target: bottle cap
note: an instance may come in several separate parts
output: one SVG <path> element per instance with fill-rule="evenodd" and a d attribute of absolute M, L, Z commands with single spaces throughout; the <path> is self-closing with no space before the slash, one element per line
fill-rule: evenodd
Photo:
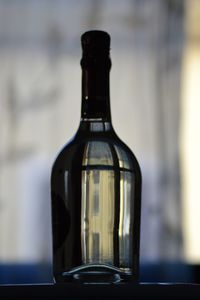
<path fill-rule="evenodd" d="M 110 49 L 110 36 L 107 32 L 98 30 L 94 30 L 92 31 L 88 31 L 84 33 L 81 37 L 82 46 L 83 50 L 88 49 L 86 50 L 92 49 L 90 50 L 94 49 L 99 50 L 99 49 L 104 50 L 106 50 L 108 53 Z"/>
<path fill-rule="evenodd" d="M 87 66 L 95 64 L 98 64 L 102 62 L 107 65 L 109 66 L 111 65 L 109 56 L 110 46 L 110 36 L 107 32 L 98 30 L 94 30 L 92 31 L 88 31 L 84 33 L 81 37 L 81 40 L 83 52 L 81 63 L 82 66 Z"/>

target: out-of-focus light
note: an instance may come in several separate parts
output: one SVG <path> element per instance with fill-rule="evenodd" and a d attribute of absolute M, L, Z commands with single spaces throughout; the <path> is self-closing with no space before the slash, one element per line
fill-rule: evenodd
<path fill-rule="evenodd" d="M 183 210 L 183 230 L 185 245 L 185 258 L 188 262 L 195 263 L 200 262 L 200 232 L 199 234 L 200 226 L 200 44 L 192 43 L 189 42 L 184 54 L 183 68 L 182 95 L 182 112 L 181 135 L 180 151 L 181 155 L 182 175 L 182 188 Z"/>

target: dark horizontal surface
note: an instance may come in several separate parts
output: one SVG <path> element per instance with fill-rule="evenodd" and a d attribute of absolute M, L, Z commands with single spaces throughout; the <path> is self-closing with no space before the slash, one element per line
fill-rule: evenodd
<path fill-rule="evenodd" d="M 166 299 L 196 299 L 200 300 L 200 285 L 196 284 L 200 282 L 200 265 L 189 265 L 176 262 L 174 263 L 164 262 L 166 263 L 148 264 L 141 264 L 140 269 L 140 280 L 142 283 L 137 285 L 132 283 L 115 285 L 94 285 L 72 284 L 67 284 L 53 285 L 52 272 L 52 268 L 50 264 L 30 264 L 20 265 L 12 264 L 8 265 L 4 264 L 0 264 L 0 300 L 3 299 L 58 299 L 72 300 L 77 299 L 124 299 L 145 299 L 152 300 L 157 299 L 161 300 Z"/>
<path fill-rule="evenodd" d="M 143 282 L 156 283 L 154 282 L 187 283 L 200 283 L 200 265 L 191 265 L 178 262 L 162 262 L 158 263 L 141 263 L 140 268 L 140 281 Z M 30 284 L 49 283 L 53 283 L 52 274 L 52 268 L 51 264 L 0 264 L 0 284 Z"/>
<path fill-rule="evenodd" d="M 55 300 L 62 299 L 68 300 L 81 299 L 135 299 L 148 299 L 152 300 L 159 299 L 200 299 L 200 285 L 194 284 L 134 284 L 128 283 L 130 284 L 106 285 L 94 285 L 72 284 L 63 284 L 55 285 L 51 284 L 41 285 L 4 285 L 0 286 L 0 299 L 5 299 L 57 299 Z"/>

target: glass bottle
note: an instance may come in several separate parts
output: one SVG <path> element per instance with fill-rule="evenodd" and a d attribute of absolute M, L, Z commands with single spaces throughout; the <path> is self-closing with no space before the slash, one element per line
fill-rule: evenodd
<path fill-rule="evenodd" d="M 65 282 L 74 281 L 86 283 L 105 282 L 115 283 L 132 280 L 137 282 L 139 274 L 140 209 L 141 203 L 141 174 L 139 165 L 134 155 L 128 147 L 119 139 L 112 126 L 111 119 L 109 93 L 109 73 L 111 66 L 111 61 L 109 56 L 110 44 L 110 36 L 105 31 L 88 31 L 81 36 L 83 55 L 81 60 L 82 72 L 82 104 L 80 125 L 74 137 L 59 153 L 52 168 L 51 183 L 52 207 L 53 251 L 53 272 L 55 282 Z"/>

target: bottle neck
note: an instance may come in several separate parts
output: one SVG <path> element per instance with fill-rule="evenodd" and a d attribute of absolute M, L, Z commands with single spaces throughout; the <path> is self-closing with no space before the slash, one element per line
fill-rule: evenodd
<path fill-rule="evenodd" d="M 81 115 L 82 121 L 99 121 L 111 123 L 110 101 L 109 90 L 109 75 L 110 67 L 102 65 L 98 63 L 97 65 L 93 65 L 88 67 L 82 67 L 82 104 Z"/>

